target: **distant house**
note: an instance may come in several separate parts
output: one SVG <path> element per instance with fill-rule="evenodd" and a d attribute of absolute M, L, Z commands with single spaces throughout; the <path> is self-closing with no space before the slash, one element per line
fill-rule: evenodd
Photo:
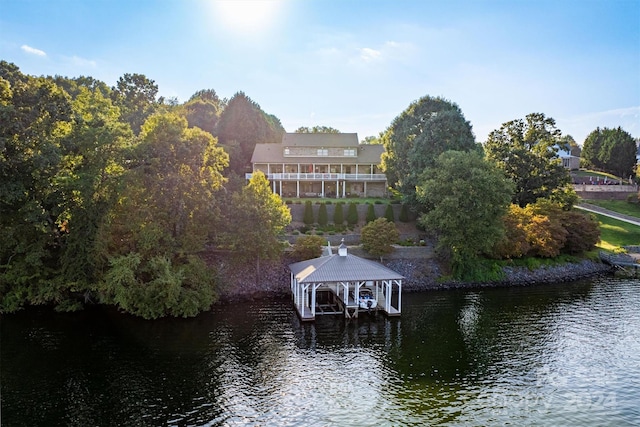
<path fill-rule="evenodd" d="M 570 170 L 578 170 L 580 166 L 580 157 L 573 155 L 571 151 L 563 149 L 558 149 L 557 155 L 561 159 L 563 167 Z"/>
<path fill-rule="evenodd" d="M 387 193 L 387 183 L 386 176 L 380 169 L 381 156 L 384 151 L 384 146 L 375 144 L 359 144 L 357 133 L 285 133 L 280 144 L 256 144 L 251 161 L 253 171 L 262 171 L 271 183 L 273 192 L 285 197 L 384 197 Z M 253 174 L 247 174 L 248 180 Z"/>

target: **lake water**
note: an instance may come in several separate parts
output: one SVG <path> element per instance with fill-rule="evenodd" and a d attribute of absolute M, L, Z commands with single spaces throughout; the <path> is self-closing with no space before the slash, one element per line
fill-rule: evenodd
<path fill-rule="evenodd" d="M 521 288 L 432 292 L 403 295 L 402 318 L 365 315 L 352 322 L 337 316 L 320 317 L 315 324 L 300 324 L 288 299 L 219 307 L 194 319 L 144 321 L 102 307 L 71 314 L 55 313 L 48 309 L 32 309 L 2 317 L 0 346 L 1 426 L 160 426 L 164 425 L 335 426 L 406 426 L 423 425 L 472 426 L 506 425 L 527 426 L 640 426 L 640 281 L 608 278 L 570 284 Z"/>

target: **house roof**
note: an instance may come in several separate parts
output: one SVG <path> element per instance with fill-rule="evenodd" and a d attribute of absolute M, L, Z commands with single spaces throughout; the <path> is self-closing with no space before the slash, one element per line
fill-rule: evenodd
<path fill-rule="evenodd" d="M 299 283 L 321 283 L 334 282 L 388 280 L 400 280 L 405 277 L 388 268 L 376 262 L 368 260 L 349 254 L 342 256 L 334 254 L 288 265 L 290 269 Z"/>
<path fill-rule="evenodd" d="M 379 164 L 381 160 L 381 156 L 384 151 L 384 146 L 380 144 L 365 144 L 357 145 L 357 157 L 333 157 L 329 156 L 325 157 L 285 157 L 283 151 L 284 145 L 271 143 L 256 144 L 251 161 L 253 163 L 314 163 L 323 164 L 332 163 L 355 164 Z M 330 134 L 321 134 L 324 135 L 332 135 Z"/>
<path fill-rule="evenodd" d="M 359 146 L 357 133 L 284 133 L 282 140 L 282 146 L 285 147 L 301 146 L 310 147 L 344 147 L 346 148 Z"/>

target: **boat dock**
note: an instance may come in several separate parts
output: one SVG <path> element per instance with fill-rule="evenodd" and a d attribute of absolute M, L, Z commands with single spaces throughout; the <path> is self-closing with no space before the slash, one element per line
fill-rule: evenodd
<path fill-rule="evenodd" d="M 301 321 L 313 321 L 317 315 L 344 315 L 346 319 L 357 318 L 360 312 L 376 312 L 381 311 L 388 316 L 399 316 L 401 312 L 401 296 L 403 276 L 378 263 L 348 254 L 343 242 L 336 253 L 289 265 L 291 272 L 291 290 L 293 302 Z"/>

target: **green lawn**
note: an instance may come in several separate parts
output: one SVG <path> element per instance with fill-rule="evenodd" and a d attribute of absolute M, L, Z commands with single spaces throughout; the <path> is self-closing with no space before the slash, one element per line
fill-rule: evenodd
<path fill-rule="evenodd" d="M 601 236 L 601 241 L 598 247 L 607 250 L 616 250 L 623 246 L 632 245 L 640 245 L 640 226 L 638 226 L 621 221 L 601 215 L 596 214 L 600 224 Z"/>
<path fill-rule="evenodd" d="M 364 204 L 368 203 L 377 204 L 387 204 L 392 202 L 392 200 L 388 198 L 321 198 L 298 198 L 282 197 L 283 201 L 291 201 L 292 204 L 303 204 L 307 201 L 311 201 L 313 204 L 320 203 L 330 203 L 335 204 L 340 201 L 346 204 L 353 202 L 359 204 Z"/>
<path fill-rule="evenodd" d="M 636 203 L 630 203 L 626 201 L 618 200 L 584 200 L 584 202 L 617 212 L 623 214 L 640 218 L 640 204 Z"/>
<path fill-rule="evenodd" d="M 602 178 L 607 177 L 611 179 L 619 180 L 619 177 L 616 177 L 615 175 L 603 172 L 594 171 L 590 170 L 580 170 L 576 171 L 571 171 L 571 175 L 578 177 L 587 177 L 591 176 L 595 178 L 598 177 Z"/>

